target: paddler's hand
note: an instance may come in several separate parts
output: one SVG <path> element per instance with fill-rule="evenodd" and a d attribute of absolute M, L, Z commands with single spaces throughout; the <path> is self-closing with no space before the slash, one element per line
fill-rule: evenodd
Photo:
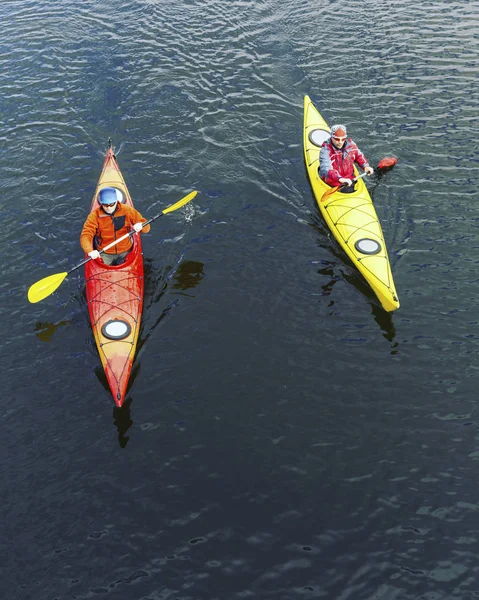
<path fill-rule="evenodd" d="M 340 183 L 346 185 L 344 186 L 349 186 L 353 183 L 351 179 L 342 177 L 344 178 L 339 178 L 339 181 Z"/>
<path fill-rule="evenodd" d="M 92 251 L 88 253 L 88 256 L 92 259 L 94 260 L 99 258 L 100 256 L 100 252 L 96 250 L 92 250 Z"/>
<path fill-rule="evenodd" d="M 365 173 L 369 176 L 373 174 L 374 173 L 374 169 L 370 166 L 369 165 L 364 168 Z"/>
<path fill-rule="evenodd" d="M 143 223 L 139 222 L 137 224 L 136 222 L 133 226 L 134 231 L 138 233 L 141 232 L 141 231 L 143 227 Z"/>

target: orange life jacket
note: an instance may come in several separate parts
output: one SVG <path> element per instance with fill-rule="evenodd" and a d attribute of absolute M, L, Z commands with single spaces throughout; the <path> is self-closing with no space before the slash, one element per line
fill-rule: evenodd
<path fill-rule="evenodd" d="M 86 255 L 94 249 L 100 250 L 115 240 L 132 230 L 134 224 L 140 222 L 147 222 L 136 209 L 119 203 L 116 210 L 112 215 L 108 214 L 100 207 L 90 213 L 83 227 L 80 237 L 80 244 Z M 131 238 L 127 238 L 110 249 L 107 254 L 118 254 L 129 251 L 132 247 L 132 243 Z M 142 233 L 146 233 L 151 229 L 149 224 L 142 229 Z"/>

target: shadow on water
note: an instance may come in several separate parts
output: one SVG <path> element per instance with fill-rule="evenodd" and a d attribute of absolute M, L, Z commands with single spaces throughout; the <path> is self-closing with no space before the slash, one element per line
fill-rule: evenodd
<path fill-rule="evenodd" d="M 164 294 L 168 286 L 171 279 L 173 280 L 172 290 L 186 291 L 199 285 L 204 276 L 204 263 L 197 261 L 192 261 L 188 260 L 182 261 L 176 267 L 167 266 L 162 269 L 163 272 L 156 272 L 151 260 L 146 259 L 144 264 L 145 276 L 145 299 L 153 299 L 152 303 L 158 302 Z"/>
<path fill-rule="evenodd" d="M 131 417 L 131 410 L 132 398 L 128 397 L 121 408 L 114 406 L 113 411 L 113 421 L 118 433 L 118 441 L 121 448 L 125 448 L 131 438 L 125 435 L 129 428 L 133 425 L 133 421 Z"/>
<path fill-rule="evenodd" d="M 321 234 L 321 239 L 317 242 L 320 247 L 326 249 L 337 259 L 337 263 L 330 261 L 324 261 L 323 266 L 317 272 L 324 277 L 329 279 L 321 286 L 323 291 L 322 296 L 329 296 L 336 282 L 343 279 L 356 288 L 368 301 L 371 307 L 371 314 L 383 333 L 383 337 L 390 343 L 391 350 L 391 354 L 397 354 L 398 350 L 398 344 L 396 341 L 396 329 L 393 322 L 393 314 L 384 310 L 372 289 L 352 263 L 347 255 L 336 242 L 324 224 L 316 221 L 310 225 Z M 330 300 L 328 307 L 334 305 L 334 300 Z"/>
<path fill-rule="evenodd" d="M 398 350 L 398 344 L 396 341 L 396 329 L 393 322 L 393 314 L 386 311 L 381 305 L 375 294 L 359 272 L 355 273 L 343 273 L 344 279 L 350 283 L 368 299 L 371 307 L 371 314 L 383 333 L 383 337 L 391 344 L 391 354 L 397 354 Z M 346 256 L 348 260 L 350 259 Z"/>
<path fill-rule="evenodd" d="M 197 261 L 183 261 L 178 267 L 174 275 L 175 282 L 172 289 L 184 291 L 194 288 L 200 283 L 204 276 L 204 263 Z"/>
<path fill-rule="evenodd" d="M 324 296 L 330 296 L 332 292 L 334 285 L 340 280 L 340 276 L 335 274 L 334 271 L 333 264 L 327 263 L 324 267 L 320 268 L 317 272 L 325 278 L 329 278 L 329 281 L 322 285 L 321 287 L 323 291 L 321 295 Z M 328 306 L 333 306 L 335 300 L 331 299 Z"/>
<path fill-rule="evenodd" d="M 145 285 L 144 292 L 144 297 L 145 301 L 144 308 L 145 309 L 147 301 L 151 299 L 155 294 L 157 285 L 165 279 L 165 276 L 162 270 L 157 270 L 151 258 L 144 257 L 144 281 Z M 168 271 L 169 267 L 166 268 Z"/>
<path fill-rule="evenodd" d="M 35 329 L 36 335 L 39 340 L 43 342 L 50 342 L 57 329 L 64 326 L 70 325 L 73 321 L 65 320 L 57 323 L 41 322 L 37 322 L 35 325 Z"/>
<path fill-rule="evenodd" d="M 391 344 L 391 354 L 395 355 L 398 351 L 398 343 L 396 340 L 396 329 L 393 322 L 393 314 L 386 311 L 380 306 L 376 304 L 371 304 L 371 313 L 383 333 L 383 337 Z"/>
<path fill-rule="evenodd" d="M 172 267 L 168 266 L 164 267 L 160 270 L 156 269 L 151 259 L 145 259 L 144 263 L 145 285 L 145 295 L 142 322 L 137 347 L 137 355 L 150 336 L 152 332 L 168 313 L 170 306 L 163 310 L 152 326 L 148 324 L 149 319 L 152 318 L 155 311 L 154 305 L 158 303 L 167 291 L 169 278 Z"/>
<path fill-rule="evenodd" d="M 173 289 L 182 291 L 196 287 L 204 276 L 203 270 L 204 266 L 202 262 L 188 261 L 183 261 L 174 272 L 172 276 L 174 280 Z M 121 409 L 114 404 L 113 413 L 113 419 L 118 431 L 118 438 L 121 448 L 126 447 L 130 437 L 125 435 L 133 423 L 131 416 L 131 397 L 127 397 Z M 145 262 L 145 292 L 151 296 L 156 294 L 154 301 L 155 304 L 164 294 L 168 286 L 168 281 L 162 281 L 164 277 L 158 277 L 154 281 L 152 262 Z M 143 322 L 139 335 L 136 354 L 137 355 L 156 327 L 168 314 L 171 309 L 178 304 L 179 299 L 175 299 L 162 310 L 160 315 L 146 333 L 143 332 Z M 113 403 L 112 394 L 103 367 L 100 365 L 95 368 L 95 373 L 99 381 Z M 135 359 L 128 385 L 127 393 L 131 390 L 140 371 L 141 363 Z M 156 289 L 159 282 L 160 288 L 159 293 Z"/>
<path fill-rule="evenodd" d="M 197 286 L 198 286 L 204 276 L 204 263 L 197 261 L 190 261 L 186 260 L 179 263 L 176 268 L 166 267 L 163 275 L 159 274 L 155 277 L 153 276 L 154 270 L 151 264 L 145 264 L 145 300 L 148 299 L 148 310 L 152 312 L 152 306 L 161 300 L 170 286 L 170 280 L 174 280 L 171 286 L 172 294 L 194 298 L 194 295 L 182 293 Z M 153 324 L 148 326 L 148 330 L 143 336 L 141 331 L 140 331 L 137 353 L 142 347 L 156 328 L 168 315 L 172 308 L 178 305 L 180 301 L 180 298 L 175 298 L 164 308 L 154 321 Z M 153 314 L 144 315 L 145 318 L 143 324 L 148 317 L 153 317 Z"/>
<path fill-rule="evenodd" d="M 113 404 L 113 420 L 118 432 L 118 440 L 121 447 L 125 448 L 130 438 L 129 436 L 124 436 L 133 423 L 131 416 L 131 411 L 132 397 L 127 396 L 121 408 L 116 405 L 113 400 L 111 391 L 103 367 L 95 367 L 95 373 L 102 386 L 108 394 L 109 399 Z M 127 395 L 140 371 L 140 363 L 135 363 L 132 370 L 127 390 Z"/>

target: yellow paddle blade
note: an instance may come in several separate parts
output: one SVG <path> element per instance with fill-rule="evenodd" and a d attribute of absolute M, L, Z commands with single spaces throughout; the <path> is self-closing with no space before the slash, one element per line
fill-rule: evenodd
<path fill-rule="evenodd" d="M 195 190 L 180 200 L 176 203 L 167 208 L 162 211 L 162 214 L 166 214 L 176 210 L 189 202 L 196 196 L 198 192 Z"/>
<path fill-rule="evenodd" d="M 53 274 L 33 284 L 28 291 L 28 300 L 32 303 L 38 302 L 50 295 L 57 289 L 69 273 L 65 272 L 63 273 Z"/>

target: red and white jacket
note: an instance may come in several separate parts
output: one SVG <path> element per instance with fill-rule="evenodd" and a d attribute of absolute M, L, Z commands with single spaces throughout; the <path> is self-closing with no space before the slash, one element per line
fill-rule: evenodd
<path fill-rule="evenodd" d="M 354 163 L 356 163 L 363 169 L 369 165 L 367 159 L 352 139 L 348 138 L 341 149 L 336 148 L 330 139 L 322 144 L 319 160 L 320 160 L 319 175 L 324 182 L 333 187 L 341 185 L 339 178 L 344 178 L 354 179 Z"/>

